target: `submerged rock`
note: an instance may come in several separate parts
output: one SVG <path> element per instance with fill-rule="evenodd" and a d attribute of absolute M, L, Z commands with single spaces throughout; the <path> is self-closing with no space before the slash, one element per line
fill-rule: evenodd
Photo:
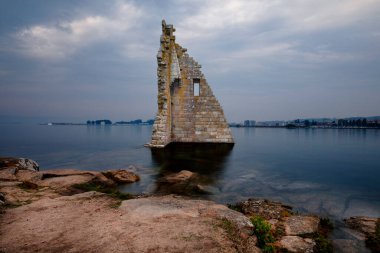
<path fill-rule="evenodd" d="M 170 183 L 180 183 L 190 181 L 188 180 L 192 179 L 197 176 L 197 174 L 187 170 L 183 170 L 177 173 L 171 174 L 165 177 L 160 180 L 161 182 Z"/>
<path fill-rule="evenodd" d="M 198 173 L 195 173 L 187 170 L 183 170 L 179 172 L 167 175 L 157 180 L 157 184 L 156 191 L 157 193 L 166 194 L 172 194 L 170 193 L 185 195 L 192 195 L 198 193 L 204 193 L 204 187 L 199 184 L 201 177 Z"/>
<path fill-rule="evenodd" d="M 195 190 L 196 188 L 199 193 L 212 194 L 214 194 L 215 195 L 220 193 L 220 190 L 216 187 L 211 186 L 207 185 L 197 184 Z"/>
<path fill-rule="evenodd" d="M 118 169 L 116 170 L 108 170 L 102 173 L 106 176 L 106 177 L 120 184 L 128 183 L 132 183 L 140 180 L 140 178 L 138 175 L 131 171 L 124 169 Z"/>
<path fill-rule="evenodd" d="M 348 253 L 368 253 L 372 252 L 370 250 L 365 248 L 365 245 L 363 241 L 356 240 L 350 239 L 334 239 L 333 242 L 335 252 Z"/>

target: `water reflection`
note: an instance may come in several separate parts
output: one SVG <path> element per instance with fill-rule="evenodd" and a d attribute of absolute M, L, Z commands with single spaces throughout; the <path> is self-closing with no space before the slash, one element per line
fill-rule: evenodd
<path fill-rule="evenodd" d="M 87 134 L 93 136 L 98 136 L 103 134 L 104 135 L 109 136 L 111 132 L 111 127 L 113 126 L 107 125 L 88 125 L 86 126 Z"/>
<path fill-rule="evenodd" d="M 129 193 L 154 193 L 156 188 L 161 184 L 156 182 L 166 175 L 184 170 L 198 172 L 203 185 L 208 187 L 212 194 L 204 196 L 220 203 L 231 203 L 253 197 L 262 197 L 281 201 L 308 212 L 327 214 L 335 217 L 362 216 L 380 216 L 380 172 L 379 168 L 380 130 L 370 129 L 297 129 L 271 128 L 232 128 L 236 144 L 232 151 L 231 146 L 225 149 L 222 145 L 197 147 L 193 145 L 186 147 L 175 145 L 163 150 L 151 150 L 142 146 L 151 139 L 152 126 L 121 125 L 117 126 L 53 126 L 29 125 L 0 125 L 0 154 L 4 156 L 27 157 L 36 160 L 42 169 L 63 168 L 73 168 L 102 171 L 107 169 L 126 168 L 133 164 L 141 178 L 139 182 L 122 186 L 122 190 Z"/>
<path fill-rule="evenodd" d="M 229 156 L 233 147 L 231 144 L 215 144 L 173 143 L 162 149 L 151 149 L 151 156 L 154 167 L 158 168 L 155 183 L 156 185 L 155 192 L 167 192 L 191 195 L 202 192 L 213 192 L 212 188 L 215 183 L 223 174 L 227 164 Z M 198 174 L 185 183 L 173 184 L 169 183 L 162 179 L 166 176 L 183 170 L 187 170 Z"/>

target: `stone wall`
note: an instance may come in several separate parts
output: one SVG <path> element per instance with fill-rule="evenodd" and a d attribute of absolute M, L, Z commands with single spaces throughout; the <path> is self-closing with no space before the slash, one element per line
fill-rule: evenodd
<path fill-rule="evenodd" d="M 186 49 L 175 43 L 174 28 L 172 25 L 166 25 L 164 20 L 162 23 L 162 34 L 160 40 L 160 48 L 157 55 L 158 69 L 157 68 L 158 82 L 158 111 L 153 128 L 151 147 L 165 147 L 169 142 L 220 143 L 234 143 L 233 138 L 229 127 L 220 104 L 213 94 L 211 89 L 201 70 L 201 66 L 191 57 L 186 53 Z M 194 93 L 194 83 L 199 83 L 199 95 Z"/>

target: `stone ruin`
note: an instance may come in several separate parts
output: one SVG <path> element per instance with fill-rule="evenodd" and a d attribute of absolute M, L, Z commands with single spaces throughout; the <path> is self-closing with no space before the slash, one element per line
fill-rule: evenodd
<path fill-rule="evenodd" d="M 211 89 L 206 80 L 204 75 L 201 71 L 201 65 L 186 53 L 187 50 L 176 43 L 174 34 L 175 28 L 171 25 L 167 25 L 163 19 L 162 24 L 162 34 L 160 38 L 160 48 L 157 55 L 158 69 L 157 67 L 158 83 L 158 110 L 153 127 L 152 138 L 151 143 L 147 146 L 161 148 L 172 142 L 187 143 L 234 143 L 231 131 L 225 118 L 224 113 L 218 101 L 213 94 Z"/>

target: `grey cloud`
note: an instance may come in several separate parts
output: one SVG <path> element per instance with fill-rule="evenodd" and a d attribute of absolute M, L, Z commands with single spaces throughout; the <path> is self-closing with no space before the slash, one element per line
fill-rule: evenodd
<path fill-rule="evenodd" d="M 160 20 L 165 18 L 177 28 L 177 39 L 202 65 L 209 82 L 222 105 L 229 121 L 238 121 L 248 118 L 259 120 L 284 119 L 301 117 L 366 115 L 377 114 L 380 103 L 377 98 L 380 90 L 379 75 L 380 37 L 378 31 L 380 19 L 376 12 L 380 6 L 378 1 L 290 1 L 155 1 L 35 1 L 1 1 L 0 8 L 8 10 L 0 19 L 0 109 L 0 117 L 7 115 L 29 118 L 53 117 L 64 120 L 108 117 L 115 120 L 153 117 L 156 110 L 156 55 L 161 31 Z M 357 98 L 361 103 L 353 103 Z"/>

